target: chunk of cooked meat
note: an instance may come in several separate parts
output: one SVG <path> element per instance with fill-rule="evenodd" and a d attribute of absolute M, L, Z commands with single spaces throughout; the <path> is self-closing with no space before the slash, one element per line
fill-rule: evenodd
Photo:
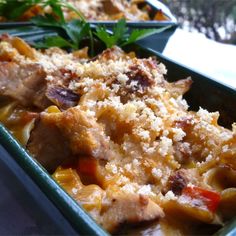
<path fill-rule="evenodd" d="M 45 116 L 49 116 L 50 118 L 56 125 L 66 137 L 68 137 L 71 149 L 74 154 L 80 154 L 94 157 L 96 158 L 107 159 L 109 155 L 110 150 L 109 149 L 109 143 L 104 134 L 103 127 L 97 123 L 95 118 L 87 115 L 87 113 L 76 107 L 73 107 L 64 112 L 55 114 L 45 114 Z"/>
<path fill-rule="evenodd" d="M 54 172 L 56 168 L 66 160 L 71 160 L 72 156 L 68 143 L 66 139 L 62 134 L 57 126 L 49 120 L 45 118 L 42 114 L 39 119 L 36 121 L 34 129 L 31 132 L 30 138 L 27 145 L 27 148 L 29 151 L 42 166 L 47 169 L 50 173 Z"/>
<path fill-rule="evenodd" d="M 46 94 L 47 98 L 50 100 L 59 107 L 63 109 L 67 109 L 76 105 L 77 105 L 80 98 L 80 95 L 79 95 L 75 93 L 71 90 L 66 88 L 53 86 L 49 86 L 47 89 Z"/>
<path fill-rule="evenodd" d="M 177 171 L 172 175 L 170 176 L 169 181 L 170 186 L 170 190 L 177 195 L 179 195 L 181 194 L 183 189 L 186 187 L 190 180 L 189 181 L 189 177 L 187 171 L 183 169 L 181 169 Z"/>
<path fill-rule="evenodd" d="M 41 66 L 34 64 L 23 65 L 19 65 L 13 62 L 0 62 L 0 93 L 1 95 L 13 98 L 21 104 L 25 106 L 36 106 L 43 109 L 49 105 L 50 101 L 45 97 L 44 92 L 46 88 L 45 73 Z"/>
<path fill-rule="evenodd" d="M 105 211 L 101 217 L 102 221 L 102 226 L 110 232 L 114 232 L 123 223 L 135 223 L 149 221 L 163 217 L 164 217 L 164 213 L 162 209 L 155 203 L 147 197 L 141 195 L 135 194 L 129 193 L 131 194 L 120 194 L 113 197 L 112 202 L 109 208 Z"/>
<path fill-rule="evenodd" d="M 109 148 L 108 140 L 105 139 L 103 127 L 96 122 L 95 118 L 89 116 L 83 111 L 75 107 L 69 109 L 61 115 L 57 121 L 57 125 L 64 134 L 69 137 L 71 150 L 76 154 L 81 154 L 95 157 L 96 158 L 107 159 Z"/>
<path fill-rule="evenodd" d="M 132 82 L 135 82 L 135 85 L 133 86 L 131 86 L 131 91 L 134 91 L 140 89 L 142 90 L 152 86 L 155 82 L 154 78 L 150 74 L 143 70 L 141 66 L 137 64 L 138 65 L 134 65 L 130 66 L 130 71 L 126 73 L 129 79 L 127 83 L 130 84 L 132 84 Z"/>

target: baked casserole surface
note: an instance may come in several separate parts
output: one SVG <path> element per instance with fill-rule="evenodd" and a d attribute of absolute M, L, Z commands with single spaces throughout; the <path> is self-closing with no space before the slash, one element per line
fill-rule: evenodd
<path fill-rule="evenodd" d="M 118 232 L 125 223 L 128 228 L 147 223 L 152 230 L 166 235 L 211 234 L 221 227 L 228 220 L 235 216 L 236 208 L 236 128 L 234 123 L 231 130 L 218 125 L 219 112 L 211 113 L 201 107 L 197 112 L 188 110 L 188 105 L 183 96 L 191 87 L 191 78 L 170 83 L 165 80 L 167 73 L 165 66 L 152 57 L 146 58 L 137 58 L 134 52 L 126 53 L 117 47 L 110 48 L 93 58 L 88 57 L 86 48 L 69 53 L 58 48 L 52 48 L 41 51 L 34 49 L 21 39 L 2 35 L 0 45 L 0 120 L 26 148 L 38 162 L 50 172 L 55 180 L 103 227 L 112 234 Z"/>

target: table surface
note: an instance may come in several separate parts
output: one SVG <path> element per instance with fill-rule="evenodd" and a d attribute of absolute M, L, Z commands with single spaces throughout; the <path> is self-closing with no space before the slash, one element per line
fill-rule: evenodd
<path fill-rule="evenodd" d="M 63 216 L 34 183 L 0 145 L 0 188 L 1 192 L 0 203 L 0 235 L 76 235 L 75 231 Z M 179 29 L 173 30 L 173 29 L 161 34 L 152 36 L 148 39 L 140 41 L 141 45 L 148 47 L 163 53 L 166 56 L 217 80 L 236 88 L 236 68 L 235 63 L 236 47 L 231 45 L 224 45 L 205 38 L 202 34 L 189 33 Z"/>
<path fill-rule="evenodd" d="M 0 235 L 76 235 L 76 233 L 71 226 L 59 211 L 47 198 L 34 182 L 30 179 L 9 154 L 5 151 L 0 144 L 0 188 L 1 192 L 0 199 Z"/>

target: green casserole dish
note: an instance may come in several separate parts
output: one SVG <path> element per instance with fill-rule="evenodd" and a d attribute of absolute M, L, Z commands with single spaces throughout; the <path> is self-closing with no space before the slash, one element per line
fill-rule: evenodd
<path fill-rule="evenodd" d="M 202 75 L 198 72 L 194 71 L 167 58 L 156 52 L 149 49 L 143 48 L 137 45 L 133 45 L 126 50 L 134 50 L 139 57 L 155 56 L 158 60 L 166 65 L 168 72 L 167 76 L 169 81 L 174 81 L 191 76 L 193 84 L 190 90 L 185 97 L 189 105 L 191 110 L 197 110 L 199 106 L 200 106 L 209 111 L 220 111 L 220 116 L 219 123 L 228 128 L 236 119 L 236 114 L 234 110 L 234 107 L 236 103 L 236 90 L 217 82 L 212 79 Z M 25 171 L 39 186 L 42 190 L 64 215 L 77 231 L 79 234 L 86 235 L 108 235 L 105 231 L 92 220 L 90 216 L 61 188 L 58 185 L 51 177 L 43 167 L 38 164 L 2 125 L 0 125 L 0 143 L 18 163 Z M 221 235 L 229 234 L 233 235 L 236 231 L 236 221 L 232 221 L 217 233 Z"/>

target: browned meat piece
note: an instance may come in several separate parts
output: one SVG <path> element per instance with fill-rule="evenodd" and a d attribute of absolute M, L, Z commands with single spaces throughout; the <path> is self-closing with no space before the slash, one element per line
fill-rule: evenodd
<path fill-rule="evenodd" d="M 172 190 L 176 195 L 180 195 L 182 192 L 183 188 L 185 188 L 189 182 L 190 180 L 186 170 L 182 169 L 181 169 L 177 171 L 169 178 L 170 190 Z"/>
<path fill-rule="evenodd" d="M 79 95 L 75 93 L 71 90 L 66 88 L 61 87 L 49 86 L 46 92 L 46 95 L 49 100 L 50 100 L 59 107 L 63 109 L 67 109 L 69 108 L 77 105 L 80 98 L 80 95 Z"/>
<path fill-rule="evenodd" d="M 57 167 L 61 164 L 66 160 L 72 157 L 68 142 L 67 142 L 65 137 L 62 134 L 57 126 L 49 120 L 44 118 L 46 117 L 42 115 L 37 121 L 34 128 L 31 132 L 30 138 L 27 145 L 27 148 L 29 151 L 39 163 L 51 173 L 53 173 Z"/>
<path fill-rule="evenodd" d="M 43 109 L 50 104 L 49 100 L 45 97 L 44 93 L 46 88 L 45 73 L 41 66 L 35 64 L 29 65 L 23 65 L 21 66 L 13 62 L 0 62 L 0 95 L 1 95 L 13 98 L 18 101 L 25 106 L 31 106 L 33 105 Z"/>
<path fill-rule="evenodd" d="M 97 123 L 94 118 L 87 117 L 85 112 L 80 110 L 77 108 L 70 108 L 64 112 L 54 113 L 41 113 L 39 121 L 36 123 L 35 127 L 31 133 L 30 139 L 27 145 L 29 151 L 47 170 L 52 171 L 66 160 L 69 161 L 76 156 L 78 159 L 80 155 L 86 156 L 90 156 L 93 158 L 107 159 L 110 151 L 108 144 L 108 140 L 105 139 L 102 126 Z"/>
<path fill-rule="evenodd" d="M 130 65 L 130 70 L 131 71 L 127 72 L 127 77 L 128 75 L 129 81 L 126 83 L 132 85 L 132 81 L 138 82 L 135 84 L 137 85 L 131 86 L 131 90 L 133 91 L 141 89 L 139 90 L 141 90 L 145 89 L 153 85 L 154 85 L 155 82 L 154 79 L 151 74 L 150 74 L 145 71 L 138 65 L 132 65 L 131 67 Z"/>
<path fill-rule="evenodd" d="M 41 121 L 44 124 L 48 124 L 47 126 L 56 130 L 58 135 L 53 135 L 53 139 L 57 139 L 60 135 L 65 137 L 68 141 L 71 152 L 75 155 L 91 156 L 97 158 L 106 159 L 109 154 L 109 145 L 104 134 L 103 127 L 96 122 L 95 118 L 90 117 L 83 111 L 75 107 L 70 108 L 64 112 L 54 113 L 41 113 Z M 49 131 L 46 132 L 49 133 Z"/>
<path fill-rule="evenodd" d="M 109 143 L 104 134 L 103 127 L 97 123 L 95 118 L 89 116 L 83 111 L 78 108 L 74 107 L 75 108 L 71 108 L 64 112 L 55 114 L 44 114 L 53 122 L 57 125 L 63 134 L 68 138 L 72 152 L 75 154 L 81 154 L 87 156 L 91 156 L 96 158 L 107 159 L 109 155 Z"/>
<path fill-rule="evenodd" d="M 114 197 L 111 204 L 107 210 L 103 213 L 102 218 L 102 226 L 110 232 L 114 232 L 123 223 L 136 223 L 154 220 L 159 218 L 164 217 L 164 213 L 160 207 L 155 203 L 147 197 L 141 195 L 133 194 L 121 194 Z"/>
<path fill-rule="evenodd" d="M 174 97 L 177 97 L 184 94 L 189 90 L 191 86 L 193 81 L 192 80 L 191 78 L 185 78 L 187 79 L 178 80 L 177 82 L 169 83 L 168 85 L 168 89 Z"/>

